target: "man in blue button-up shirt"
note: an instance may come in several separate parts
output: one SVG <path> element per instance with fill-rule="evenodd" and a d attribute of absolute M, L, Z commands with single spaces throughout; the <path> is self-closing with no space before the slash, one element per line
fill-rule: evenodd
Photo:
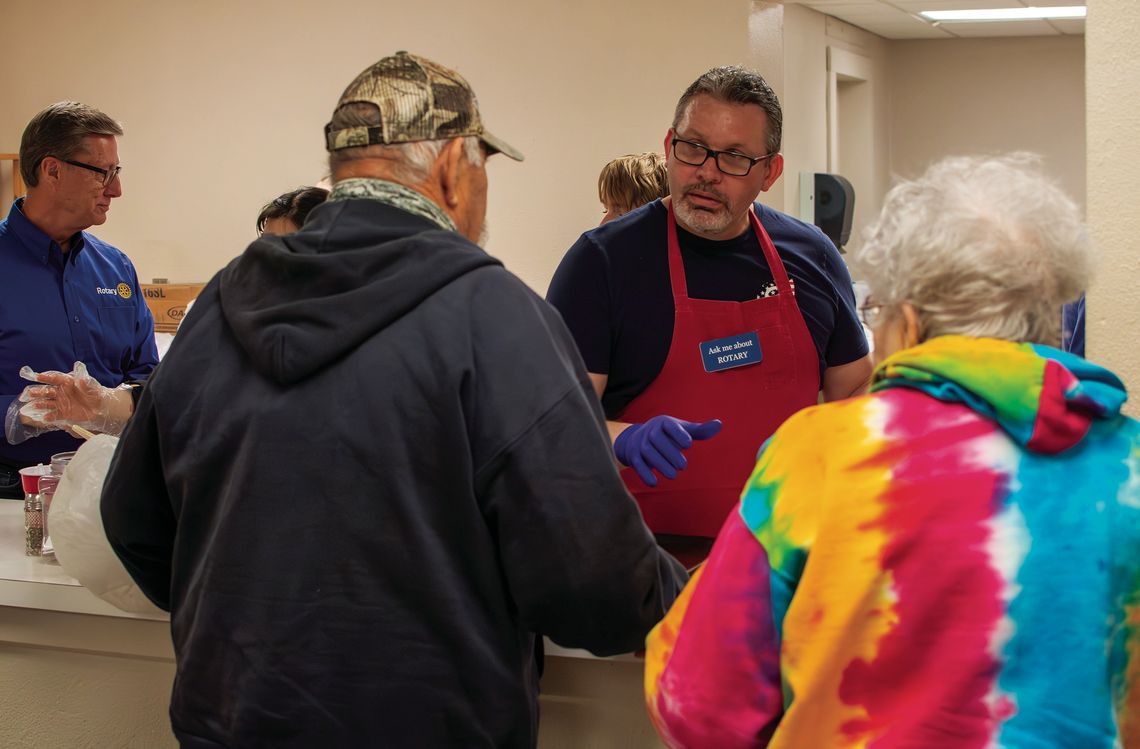
<path fill-rule="evenodd" d="M 60 102 L 35 115 L 24 131 L 20 147 L 20 172 L 28 187 L 27 196 L 16 201 L 0 227 L 0 415 L 28 384 L 19 377 L 20 366 L 27 365 L 36 371 L 71 371 L 74 362 L 83 361 L 91 375 L 107 388 L 145 379 L 158 363 L 152 316 L 143 300 L 134 266 L 122 252 L 84 231 L 91 226 L 104 224 L 111 201 L 122 194 L 116 137 L 123 134 L 118 124 L 104 113 L 77 102 Z M 20 467 L 48 460 L 53 453 L 75 449 L 78 442 L 63 431 L 52 431 L 14 446 L 0 439 L 0 496 L 22 497 L 16 472 Z"/>

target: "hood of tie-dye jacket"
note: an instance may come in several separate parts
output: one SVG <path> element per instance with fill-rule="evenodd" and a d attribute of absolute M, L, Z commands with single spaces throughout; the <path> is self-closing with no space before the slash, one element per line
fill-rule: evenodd
<path fill-rule="evenodd" d="M 1059 453 L 1081 442 L 1095 421 L 1117 418 L 1128 393 L 1117 375 L 1080 357 L 1045 345 L 958 336 L 942 336 L 893 354 L 879 365 L 873 377 L 872 393 L 899 387 L 919 390 L 944 402 L 964 404 L 979 414 L 996 422 L 1015 440 L 1032 452 Z"/>

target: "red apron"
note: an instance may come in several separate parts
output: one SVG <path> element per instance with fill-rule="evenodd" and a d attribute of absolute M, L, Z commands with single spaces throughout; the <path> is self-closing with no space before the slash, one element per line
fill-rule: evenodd
<path fill-rule="evenodd" d="M 696 441 L 685 453 L 689 465 L 673 481 L 661 476 L 657 487 L 647 487 L 632 468 L 622 469 L 623 481 L 637 500 L 649 528 L 657 534 L 714 537 L 739 498 L 763 442 L 793 413 L 817 402 L 819 387 L 818 355 L 810 334 L 796 303 L 789 279 L 773 243 L 751 207 L 749 221 L 758 239 L 779 294 L 743 302 L 690 299 L 671 203 L 668 207 L 668 261 L 674 301 L 674 326 L 670 350 L 659 376 L 620 414 L 620 420 L 637 423 L 662 413 L 697 423 L 718 417 L 724 423 L 721 433 L 706 441 Z M 700 343 L 749 332 L 757 333 L 763 359 L 756 364 L 706 373 Z"/>

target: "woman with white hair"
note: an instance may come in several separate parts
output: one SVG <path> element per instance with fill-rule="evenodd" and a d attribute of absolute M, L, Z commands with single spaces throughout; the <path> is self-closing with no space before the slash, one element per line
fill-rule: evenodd
<path fill-rule="evenodd" d="M 737 510 L 725 523 L 710 558 L 650 637 L 645 674 L 649 711 L 666 744 L 676 747 L 1082 747 L 1140 746 L 1140 424 L 1119 413 L 1127 394 L 1120 380 L 1107 370 L 1058 350 L 1060 308 L 1086 287 L 1092 258 L 1078 208 L 1039 171 L 1034 157 L 1018 153 L 1002 158 L 950 158 L 892 189 L 856 260 L 872 290 L 866 309 L 880 359 L 869 395 L 803 410 L 785 422 L 763 449 Z"/>

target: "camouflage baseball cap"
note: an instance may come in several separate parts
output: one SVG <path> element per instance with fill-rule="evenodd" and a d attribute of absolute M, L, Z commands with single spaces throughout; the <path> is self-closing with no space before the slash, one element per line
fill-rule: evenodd
<path fill-rule="evenodd" d="M 486 130 L 482 122 L 474 93 L 465 79 L 456 72 L 422 57 L 399 51 L 393 56 L 386 57 L 363 71 L 346 89 L 338 101 L 336 108 L 359 102 L 374 104 L 379 108 L 381 124 L 373 127 L 359 126 L 334 130 L 331 123 L 325 127 L 327 150 L 332 151 L 346 148 L 476 136 L 493 152 L 500 152 L 517 161 L 523 161 L 522 153 Z"/>

